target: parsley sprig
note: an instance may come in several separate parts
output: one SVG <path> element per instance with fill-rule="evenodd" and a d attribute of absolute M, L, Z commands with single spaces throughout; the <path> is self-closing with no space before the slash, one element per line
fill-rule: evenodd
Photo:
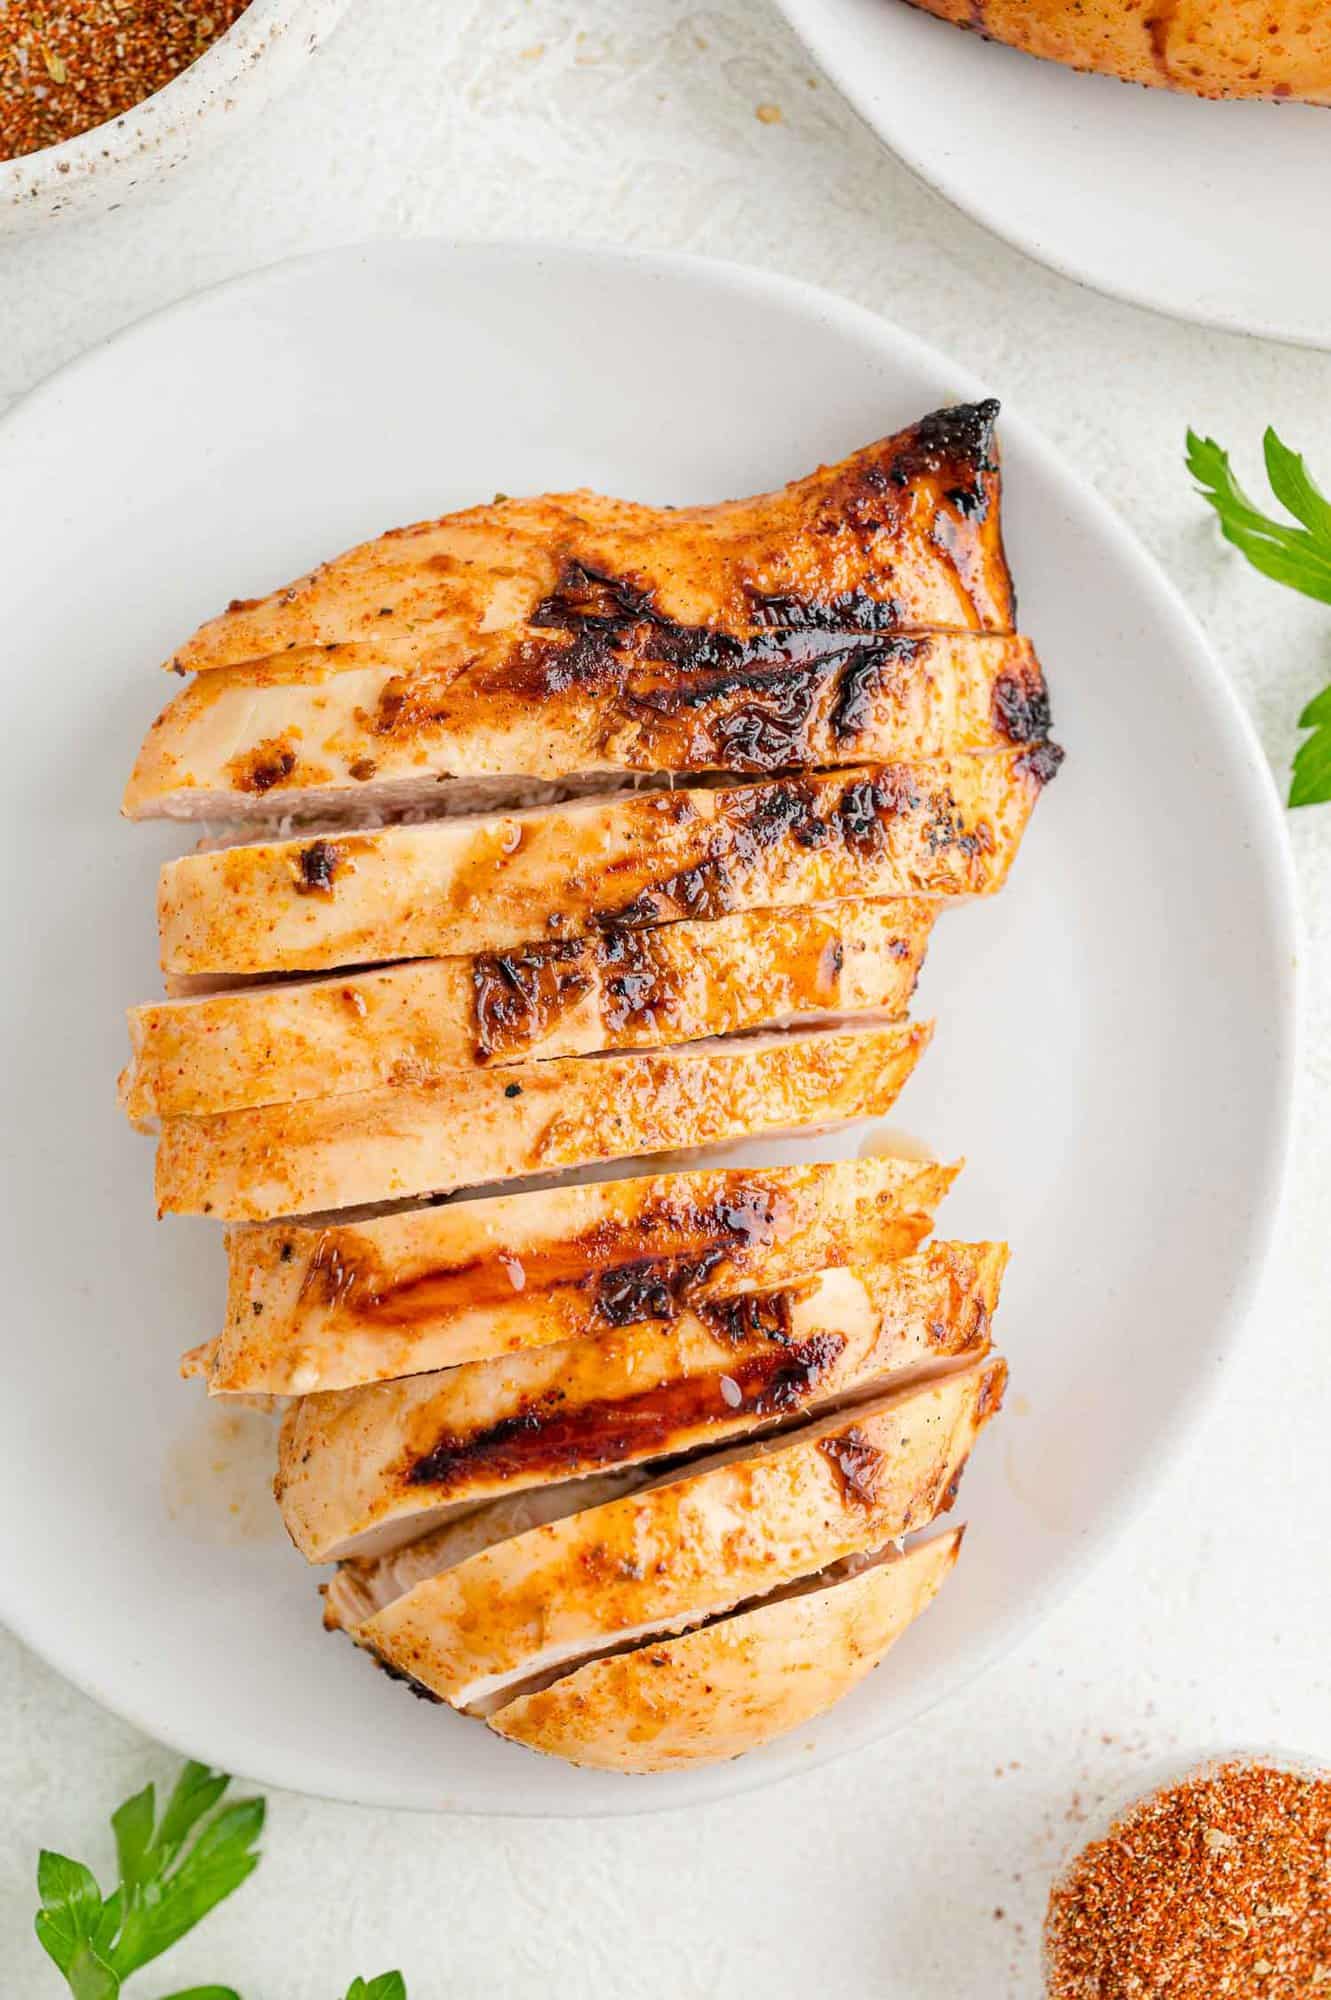
<path fill-rule="evenodd" d="M 1270 427 L 1263 439 L 1267 475 L 1275 497 L 1299 525 L 1295 526 L 1265 514 L 1247 497 L 1232 471 L 1228 453 L 1213 440 L 1187 432 L 1187 465 L 1218 517 L 1222 533 L 1264 576 L 1331 605 L 1331 501 L 1318 489 L 1301 456 L 1287 447 Z M 1330 685 L 1303 707 L 1298 727 L 1312 732 L 1298 749 L 1294 761 L 1288 804 L 1295 807 L 1331 801 L 1331 689 Z"/>
<path fill-rule="evenodd" d="M 261 1857 L 255 1849 L 265 1822 L 265 1801 L 257 1798 L 220 1804 L 232 1780 L 193 1761 L 184 1767 L 159 1820 L 154 1787 L 150 1784 L 119 1807 L 112 1817 L 120 1881 L 106 1898 L 86 1865 L 45 1849 L 40 1853 L 37 1878 L 41 1907 L 35 1919 L 36 1936 L 64 1978 L 73 2000 L 117 2000 L 125 1980 L 171 1947 L 252 1874 Z M 371 1980 L 354 1979 L 345 2000 L 408 2000 L 402 1973 L 390 1972 Z M 232 1987 L 209 1984 L 175 1992 L 165 2000 L 242 2000 Z"/>

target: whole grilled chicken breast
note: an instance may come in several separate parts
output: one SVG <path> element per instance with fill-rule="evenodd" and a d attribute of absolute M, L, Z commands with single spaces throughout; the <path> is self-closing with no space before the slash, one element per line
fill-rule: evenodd
<path fill-rule="evenodd" d="M 1137 0 L 914 0 L 924 10 L 1035 55 L 1140 84 L 1162 86 L 1210 98 L 1297 98 L 1320 104 L 1331 103 L 1331 15 L 1324 0 L 1155 0 L 1148 6 Z"/>
<path fill-rule="evenodd" d="M 635 1325 L 669 1323 L 686 1311 L 754 1289 L 784 1286 L 841 1263 L 879 1264 L 910 1255 L 929 1233 L 937 1207 L 960 1168 L 893 1156 L 772 1168 L 716 1169 L 578 1184 L 308 1227 L 289 1224 L 239 1226 L 227 1230 L 228 1298 L 224 1332 L 186 1358 L 187 1372 L 204 1374 L 212 1394 L 292 1395 L 333 1389 L 554 1345 Z"/>
<path fill-rule="evenodd" d="M 877 1268 L 839 1267 L 790 1287 L 701 1302 L 672 1321 L 448 1369 L 300 1399 L 288 1413 L 281 1436 L 276 1494 L 289 1533 L 302 1554 L 316 1562 L 353 1553 L 363 1539 L 416 1536 L 443 1511 L 464 1509 L 497 1494 L 686 1452 L 882 1388 L 886 1378 L 985 1350 L 1006 1260 L 1005 1245 L 936 1243 L 907 1260 Z"/>
<path fill-rule="evenodd" d="M 423 1581 L 355 1628 L 352 1635 L 390 1667 L 456 1706 L 480 1713 L 533 1678 L 632 1640 L 684 1630 L 844 1559 L 924 1527 L 950 1501 L 974 1439 L 1001 1402 L 1005 1365 L 994 1356 L 927 1385 L 827 1419 L 796 1434 L 502 1541 Z"/>
<path fill-rule="evenodd" d="M 542 941 L 506 952 L 408 962 L 361 972 L 256 985 L 134 1008 L 129 1017 L 133 1058 L 121 1081 L 122 1103 L 135 1123 L 365 1090 L 382 1083 L 422 1083 L 443 1072 L 480 1065 L 675 1044 L 823 1014 L 904 1013 L 914 989 L 936 906 L 924 899 L 836 904 L 790 912 L 764 911 L 565 941 Z"/>
<path fill-rule="evenodd" d="M 159 1212 L 214 1214 L 225 1219 L 254 1221 L 382 1202 L 553 1172 L 615 1159 L 799 1129 L 817 1130 L 888 1111 L 932 1033 L 927 1025 L 870 1023 L 849 1028 L 835 1026 L 728 1038 L 676 1048 L 443 1073 L 424 1085 L 390 1085 L 346 1095 L 162 1121 L 155 1173 Z"/>
<path fill-rule="evenodd" d="M 392 959 L 508 949 L 540 937 L 568 938 L 682 918 L 712 919 L 734 911 L 859 898 L 972 895 L 1001 887 L 1036 798 L 1058 764 L 1053 746 L 1041 742 L 1017 753 L 793 776 L 748 785 L 649 792 L 515 812 L 234 846 L 182 856 L 161 871 L 158 908 L 163 970 L 188 976 L 313 970 Z"/>
<path fill-rule="evenodd" d="M 490 1714 L 488 1726 L 502 1737 L 579 1765 L 628 1773 L 649 1773 L 705 1765 L 742 1755 L 812 1721 L 857 1686 L 937 1594 L 956 1562 L 964 1532 L 957 1528 L 897 1553 L 890 1549 L 858 1566 L 840 1566 L 757 1605 L 680 1636 L 669 1637 L 580 1666 L 542 1689 L 518 1695 Z"/>

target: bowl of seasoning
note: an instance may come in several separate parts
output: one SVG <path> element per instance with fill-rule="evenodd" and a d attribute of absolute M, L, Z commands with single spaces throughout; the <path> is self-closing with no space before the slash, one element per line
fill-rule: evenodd
<path fill-rule="evenodd" d="M 334 25 L 349 0 L 0 0 L 0 227 L 19 228 L 119 204 L 137 187 L 178 165 L 270 100 Z"/>
<path fill-rule="evenodd" d="M 1051 1889 L 1044 1934 L 1046 2000 L 1092 2000 L 1092 1996 L 1149 1995 L 1158 2000 L 1316 2000 L 1331 1993 L 1331 1769 L 1286 1752 L 1253 1750 L 1222 1753 L 1162 1775 L 1154 1791 L 1107 1810 L 1096 1834 L 1065 1863 Z"/>

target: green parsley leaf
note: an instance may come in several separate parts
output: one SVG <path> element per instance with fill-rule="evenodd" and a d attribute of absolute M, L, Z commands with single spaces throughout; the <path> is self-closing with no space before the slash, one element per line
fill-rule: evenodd
<path fill-rule="evenodd" d="M 64 1977 L 74 2000 L 118 2000 L 123 1982 L 179 1940 L 250 1875 L 259 1862 L 255 1847 L 264 1826 L 263 1800 L 238 1801 L 216 1810 L 231 1781 L 227 1776 L 192 1762 L 183 1769 L 159 1822 L 151 1784 L 123 1803 L 111 1817 L 121 1881 L 105 1900 L 93 1874 L 81 1863 L 44 1851 L 37 1866 L 40 1909 L 34 1922 L 38 1939 Z M 238 2000 L 232 1989 L 208 1986 L 176 2000 Z"/>
<path fill-rule="evenodd" d="M 258 1864 L 259 1855 L 251 1851 L 261 1832 L 265 1810 L 263 1800 L 252 1800 L 227 1807 L 208 1823 L 182 1857 L 153 1875 L 130 1897 L 111 1961 L 122 1979 L 164 1952 L 247 1879 Z M 159 1834 L 150 1851 L 151 1856 L 180 1853 L 170 1826 L 166 1840 Z M 162 1824 L 167 1827 L 170 1806 Z"/>
<path fill-rule="evenodd" d="M 1304 461 L 1268 427 L 1264 437 L 1265 464 L 1272 492 L 1299 525 L 1295 527 L 1262 513 L 1241 488 L 1231 468 L 1228 453 L 1213 440 L 1187 432 L 1187 466 L 1219 519 L 1222 534 L 1263 574 L 1318 601 L 1331 603 L 1331 504 L 1308 472 Z M 1315 731 L 1300 747 L 1294 759 L 1289 801 L 1291 808 L 1331 801 L 1331 689 L 1330 685 L 1305 706 L 1298 726 Z"/>
<path fill-rule="evenodd" d="M 363 1978 L 354 1979 L 345 2000 L 407 2000 L 407 1991 L 403 1975 L 398 1970 L 380 1975 L 367 1983 Z"/>
<path fill-rule="evenodd" d="M 155 1790 L 150 1783 L 140 1792 L 123 1803 L 112 1816 L 111 1822 L 115 1837 L 118 1864 L 123 1892 L 132 1894 L 142 1881 L 155 1822 Z"/>
<path fill-rule="evenodd" d="M 89 1943 L 80 1941 L 75 1950 L 65 1976 L 74 2000 L 117 2000 L 121 1990 L 119 1978 Z"/>
<path fill-rule="evenodd" d="M 103 1900 L 96 1879 L 85 1865 L 45 1849 L 39 1855 L 37 1881 L 41 1907 L 35 1920 L 36 1934 L 44 1949 L 67 1979 L 81 1946 L 91 1946 L 99 1933 L 103 1914 Z"/>

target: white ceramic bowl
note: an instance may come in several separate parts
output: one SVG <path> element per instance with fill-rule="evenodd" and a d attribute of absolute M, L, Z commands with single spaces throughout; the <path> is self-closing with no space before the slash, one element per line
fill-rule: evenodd
<path fill-rule="evenodd" d="M 0 161 L 0 230 L 24 228 L 118 204 L 136 188 L 172 168 L 243 121 L 271 99 L 337 22 L 349 0 L 253 0 L 244 13 L 198 60 L 159 91 L 120 116 L 60 144 L 14 160 Z"/>

